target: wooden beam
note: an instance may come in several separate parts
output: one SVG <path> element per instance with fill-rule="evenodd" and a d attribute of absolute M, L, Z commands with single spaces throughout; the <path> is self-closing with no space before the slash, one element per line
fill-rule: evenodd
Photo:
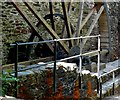
<path fill-rule="evenodd" d="M 47 30 L 51 35 L 52 36 L 54 37 L 52 38 L 60 39 L 60 38 L 57 34 L 50 26 L 40 14 L 40 13 L 35 10 L 33 6 L 30 6 L 32 5 L 28 2 L 25 2 L 25 0 L 23 0 L 25 4 L 34 15 L 42 24 Z M 59 44 L 68 55 L 69 49 L 66 45 L 65 45 L 63 41 L 58 41 Z"/>
<path fill-rule="evenodd" d="M 102 5 L 99 11 L 94 20 L 89 28 L 87 33 L 86 36 L 89 36 L 91 33 L 94 27 L 100 16 L 104 9 L 104 5 L 103 7 Z M 87 40 L 88 39 L 84 39 L 83 42 L 82 48 L 83 48 Z"/>
<path fill-rule="evenodd" d="M 81 31 L 84 26 L 90 18 L 94 12 L 96 8 L 95 6 L 89 13 L 86 17 L 82 22 L 80 28 L 79 27 L 80 31 Z M 75 33 L 73 36 L 74 38 L 76 35 Z M 78 36 L 80 36 L 80 34 L 79 32 Z"/>
<path fill-rule="evenodd" d="M 76 37 L 79 37 L 80 35 L 80 27 L 82 22 L 83 12 L 84 4 L 84 0 L 83 0 L 80 2 L 79 15 L 79 16 L 77 24 L 77 28 Z M 75 41 L 77 41 L 76 44 L 77 46 L 79 44 L 79 40 L 79 39 Z"/>
<path fill-rule="evenodd" d="M 27 61 L 19 62 L 18 61 L 18 65 L 22 65 L 26 66 L 39 63 L 39 62 L 43 62 L 52 61 L 54 57 L 52 56 L 50 57 L 48 57 L 36 59 Z M 13 64 L 8 64 L 0 66 L 2 69 L 3 70 L 11 68 L 14 68 L 14 64 L 15 66 L 14 62 Z"/>
<path fill-rule="evenodd" d="M 32 29 L 34 32 L 34 34 L 40 38 L 40 40 L 44 41 L 46 39 L 42 37 L 39 35 L 39 32 L 35 25 L 31 22 L 31 20 L 27 15 L 20 7 L 15 0 L 11 0 L 13 5 L 16 9 L 21 15 L 28 24 Z M 54 52 L 54 50 L 50 43 L 45 44 L 49 47 L 52 52 Z"/>
<path fill-rule="evenodd" d="M 72 38 L 72 34 L 70 25 L 70 21 L 68 15 L 67 6 L 66 8 L 66 3 L 64 2 L 62 2 L 62 5 L 64 17 L 64 21 L 65 23 L 68 36 L 68 38 Z M 70 47 L 73 47 L 73 40 L 69 40 L 69 43 Z"/>
<path fill-rule="evenodd" d="M 52 0 L 50 0 L 49 5 L 49 6 L 51 17 L 50 17 L 52 28 L 55 32 L 55 28 L 53 16 L 53 7 Z"/>
<path fill-rule="evenodd" d="M 64 24 L 63 29 L 61 35 L 62 38 L 65 38 L 67 36 L 66 29 L 65 25 Z M 72 0 L 70 0 L 70 2 L 68 4 L 68 10 L 67 8 L 68 12 L 68 17 L 70 14 L 72 4 Z"/>

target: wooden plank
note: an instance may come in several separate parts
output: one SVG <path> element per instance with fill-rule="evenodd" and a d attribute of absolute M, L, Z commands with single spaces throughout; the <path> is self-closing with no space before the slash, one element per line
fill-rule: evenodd
<path fill-rule="evenodd" d="M 62 2 L 63 13 L 64 15 L 64 20 L 66 27 L 68 38 L 72 38 L 72 34 L 70 25 L 70 21 L 68 15 L 66 4 L 65 2 Z M 69 40 L 69 43 L 70 47 L 73 47 L 74 43 L 73 45 L 73 40 Z"/>
<path fill-rule="evenodd" d="M 79 37 L 80 35 L 80 29 L 82 21 L 83 15 L 84 2 L 84 0 L 83 0 L 80 2 L 79 15 L 79 16 L 77 24 L 77 28 L 76 37 Z M 75 41 L 77 41 L 76 44 L 77 46 L 79 44 L 79 40 L 79 39 Z"/>
<path fill-rule="evenodd" d="M 38 36 L 40 40 L 44 41 L 45 39 L 39 35 L 39 32 L 35 25 L 31 22 L 31 20 L 27 15 L 20 7 L 15 0 L 11 0 L 13 5 L 16 9 L 21 15 L 28 24 L 32 29 L 33 30 L 35 35 Z M 52 52 L 54 52 L 54 50 L 50 43 L 45 44 L 49 47 Z"/>
<path fill-rule="evenodd" d="M 35 10 L 33 6 L 30 6 L 32 5 L 28 2 L 25 2 L 27 0 L 23 0 L 24 2 L 25 4 L 34 15 L 42 24 L 47 30 L 51 35 L 52 37 L 53 35 L 53 38 L 59 39 L 60 38 L 56 33 L 45 20 L 40 14 L 40 13 Z M 65 45 L 63 41 L 58 41 L 59 44 L 68 55 L 69 49 L 66 45 Z"/>
<path fill-rule="evenodd" d="M 50 0 L 49 5 L 50 12 L 51 16 L 50 21 L 51 19 L 52 28 L 55 32 L 55 28 L 53 16 L 53 7 L 52 0 Z"/>
<path fill-rule="evenodd" d="M 102 5 L 99 11 L 94 20 L 89 28 L 87 33 L 86 36 L 89 36 L 91 33 L 94 27 L 100 16 L 104 9 L 104 5 L 103 7 Z M 83 42 L 82 48 L 83 48 L 87 40 L 88 39 L 84 39 Z"/>
<path fill-rule="evenodd" d="M 61 38 L 65 38 L 67 36 L 66 29 L 65 25 L 64 24 L 63 29 L 61 34 Z M 69 17 L 70 13 L 72 5 L 72 0 L 70 0 L 70 2 L 68 4 L 68 15 Z"/>

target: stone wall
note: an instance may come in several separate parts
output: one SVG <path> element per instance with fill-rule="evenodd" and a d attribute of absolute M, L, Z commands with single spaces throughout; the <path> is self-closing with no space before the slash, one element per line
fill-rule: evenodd
<path fill-rule="evenodd" d="M 0 66 L 2 63 L 2 30 L 1 26 L 2 28 L 2 22 L 1 15 L 2 11 L 1 10 L 2 6 L 1 8 L 2 4 L 0 1 Z"/>
<path fill-rule="evenodd" d="M 2 34 L 3 38 L 2 36 L 3 48 L 3 59 L 2 57 L 3 64 L 7 63 L 7 59 L 10 47 L 9 44 L 14 43 L 16 41 L 26 41 L 28 39 L 29 35 L 30 29 L 29 27 L 21 16 L 16 10 L 11 3 L 7 2 L 2 2 Z"/>
<path fill-rule="evenodd" d="M 120 10 L 118 10 L 118 56 L 120 59 Z M 118 9 L 120 9 L 120 1 L 118 4 Z"/>
<path fill-rule="evenodd" d="M 119 44 L 118 40 L 119 42 L 118 35 L 119 37 L 118 27 L 119 29 L 118 22 L 120 21 L 118 17 L 119 15 L 120 17 L 119 13 L 120 15 L 119 10 L 120 3 L 118 2 L 114 2 L 110 3 L 107 4 L 109 4 L 109 8 L 110 22 L 111 26 L 110 24 L 111 28 L 111 43 L 112 55 L 112 59 L 118 59 L 118 56 L 120 52 L 119 49 L 118 44 Z"/>

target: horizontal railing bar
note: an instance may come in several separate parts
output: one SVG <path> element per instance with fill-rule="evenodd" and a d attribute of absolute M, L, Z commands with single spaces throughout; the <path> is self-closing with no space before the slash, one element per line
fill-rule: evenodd
<path fill-rule="evenodd" d="M 94 50 L 96 51 L 92 51 L 87 53 L 82 54 L 82 56 L 90 55 L 91 54 L 100 52 L 98 50 Z"/>
<path fill-rule="evenodd" d="M 54 63 L 54 61 L 49 61 L 51 62 L 45 62 L 45 64 L 40 64 L 40 66 L 30 67 L 32 68 L 26 68 L 18 70 L 18 72 L 19 72 L 31 69 L 36 68 L 40 68 L 38 67 L 44 66 L 48 64 Z M 74 55 L 76 56 L 67 57 L 59 60 L 56 60 L 56 62 L 64 61 L 75 58 L 80 57 L 80 55 Z M 99 50 L 97 50 L 87 53 L 81 55 L 82 56 L 87 56 L 85 55 L 90 54 L 94 52 L 97 52 Z"/>
<path fill-rule="evenodd" d="M 45 41 L 33 42 L 29 42 L 21 43 L 17 43 L 18 46 L 19 45 L 26 45 L 37 44 L 46 43 L 50 43 L 51 41 L 51 43 L 57 40 L 47 40 Z M 15 46 L 16 44 L 10 44 L 10 46 Z"/>
<path fill-rule="evenodd" d="M 95 36 L 86 36 L 82 37 L 84 36 L 70 38 L 60 39 L 56 39 L 57 41 L 68 40 L 73 40 L 80 39 L 91 38 L 95 38 L 100 36 L 101 35 L 97 35 Z"/>
<path fill-rule="evenodd" d="M 119 69 L 120 69 L 120 67 L 119 67 L 117 68 L 116 68 L 112 70 L 101 75 L 98 77 L 100 78 L 104 76 L 113 72 Z"/>
<path fill-rule="evenodd" d="M 86 56 L 90 54 L 100 52 L 97 50 L 95 50 L 93 51 L 79 55 L 77 55 L 65 58 L 58 60 L 57 61 L 57 62 L 62 61 L 68 60 L 74 58 L 76 58 L 82 56 Z"/>
<path fill-rule="evenodd" d="M 29 42 L 21 43 L 17 43 L 18 46 L 19 45 L 29 45 L 34 44 L 47 43 L 58 41 L 72 40 L 80 39 L 91 38 L 95 38 L 100 36 L 101 35 L 97 35 L 95 36 L 87 36 L 81 37 L 83 36 L 79 37 L 70 38 L 60 39 L 48 40 L 44 41 L 34 42 Z M 10 46 L 15 46 L 16 44 L 10 44 Z"/>
<path fill-rule="evenodd" d="M 112 81 L 111 83 L 105 86 L 102 87 L 105 88 L 113 84 L 113 83 L 117 83 L 119 84 L 120 79 L 116 79 L 115 82 Z"/>
<path fill-rule="evenodd" d="M 57 61 L 57 62 L 64 61 L 75 58 L 80 57 L 80 55 L 77 55 L 73 56 L 65 58 L 58 60 Z"/>

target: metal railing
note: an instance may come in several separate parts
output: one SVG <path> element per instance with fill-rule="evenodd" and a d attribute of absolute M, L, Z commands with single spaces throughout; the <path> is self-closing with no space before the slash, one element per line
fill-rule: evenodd
<path fill-rule="evenodd" d="M 111 73 L 112 73 L 112 78 L 113 82 L 107 85 L 108 86 L 112 84 L 113 85 L 112 88 L 112 93 L 114 96 L 115 86 L 115 82 L 116 84 L 115 77 L 115 70 L 116 72 L 119 68 L 120 70 L 120 67 L 119 67 L 117 68 L 116 68 L 110 71 L 103 74 L 98 77 L 99 81 L 100 89 L 99 93 L 100 91 L 100 99 L 102 99 L 102 77 L 107 75 Z"/>
<path fill-rule="evenodd" d="M 56 63 L 61 61 L 65 61 L 69 59 L 76 58 L 80 57 L 79 58 L 79 65 L 78 69 L 79 79 L 79 86 L 81 90 L 82 75 L 82 56 L 86 56 L 84 55 L 92 53 L 97 52 L 98 57 L 97 66 L 97 75 L 98 73 L 97 78 L 99 79 L 100 62 L 100 35 L 95 35 L 97 36 L 86 36 L 82 37 L 84 36 L 72 38 L 58 39 L 43 41 L 37 42 L 33 42 L 19 43 L 11 44 L 11 46 L 15 46 L 16 49 L 15 54 L 16 52 L 15 67 L 15 78 L 18 78 L 18 72 L 25 70 L 28 70 L 29 68 L 24 69 L 20 70 L 18 70 L 18 46 L 23 45 L 29 45 L 45 43 L 54 43 L 54 61 L 49 62 L 45 64 L 42 65 L 45 65 L 49 63 L 54 63 L 54 71 L 53 69 L 54 75 L 53 73 L 54 81 L 53 79 L 54 83 L 53 81 L 54 87 L 54 93 L 56 90 L 56 81 L 55 83 L 56 77 Z M 64 41 L 75 40 L 78 39 L 80 40 L 80 46 L 79 44 L 80 48 L 80 53 L 79 55 L 75 55 L 70 57 L 62 58 L 64 59 L 57 60 L 57 42 L 60 41 Z M 98 38 L 98 49 L 94 51 L 86 53 L 82 53 L 83 45 L 83 39 L 87 39 L 90 38 Z M 15 95 L 17 98 L 17 90 L 16 88 Z M 17 87 L 17 80 L 15 83 L 15 87 Z"/>

